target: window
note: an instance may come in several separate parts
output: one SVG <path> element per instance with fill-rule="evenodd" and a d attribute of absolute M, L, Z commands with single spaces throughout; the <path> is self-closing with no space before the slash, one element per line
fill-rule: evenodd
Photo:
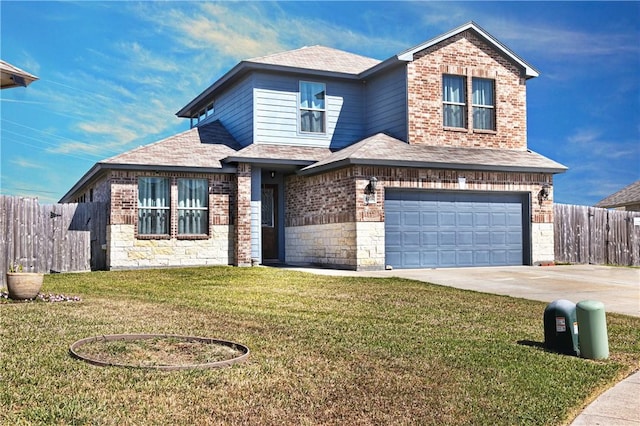
<path fill-rule="evenodd" d="M 168 178 L 142 177 L 138 179 L 138 235 L 169 235 L 170 211 L 170 204 L 169 200 L 170 188 L 170 183 Z"/>
<path fill-rule="evenodd" d="M 448 75 L 443 75 L 443 125 L 446 127 L 466 128 L 466 92 L 465 88 L 466 84 L 466 78 L 462 76 Z"/>
<path fill-rule="evenodd" d="M 214 108 L 214 102 L 210 102 L 205 108 L 194 114 L 190 118 L 190 127 L 192 128 L 209 117 L 214 114 L 215 109 Z"/>
<path fill-rule="evenodd" d="M 300 129 L 302 132 L 317 133 L 325 133 L 325 84 L 321 83 L 305 82 L 300 82 Z"/>
<path fill-rule="evenodd" d="M 201 234 L 208 234 L 208 181 L 205 179 L 178 179 L 178 206 L 177 210 L 178 216 L 178 234 L 186 235 Z"/>
<path fill-rule="evenodd" d="M 261 216 L 262 226 L 265 227 L 274 227 L 274 193 L 272 188 L 263 187 L 262 190 Z"/>
<path fill-rule="evenodd" d="M 485 130 L 496 130 L 495 121 L 494 83 L 494 80 L 478 78 L 473 78 L 472 83 L 473 97 L 472 95 L 473 117 L 473 125 L 474 129 Z"/>

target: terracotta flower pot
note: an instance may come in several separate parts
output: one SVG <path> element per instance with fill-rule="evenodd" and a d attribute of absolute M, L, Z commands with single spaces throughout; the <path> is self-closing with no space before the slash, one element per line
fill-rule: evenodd
<path fill-rule="evenodd" d="M 40 273 L 25 273 L 21 272 L 13 273 L 9 272 L 7 275 L 7 283 L 8 293 L 10 298 L 16 300 L 32 299 L 36 297 L 42 287 L 44 274 Z"/>

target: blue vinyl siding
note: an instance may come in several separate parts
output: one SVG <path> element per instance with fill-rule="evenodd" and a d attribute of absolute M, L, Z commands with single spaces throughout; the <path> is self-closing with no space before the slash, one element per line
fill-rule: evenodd
<path fill-rule="evenodd" d="M 206 122 L 219 119 L 225 127 L 241 146 L 247 146 L 253 142 L 253 77 L 248 76 L 237 83 L 224 92 L 215 99 L 214 108 L 214 114 L 204 122 Z"/>
<path fill-rule="evenodd" d="M 369 135 L 380 132 L 384 132 L 403 141 L 407 141 L 407 93 L 406 68 L 402 66 L 395 68 L 389 72 L 371 79 L 367 81 L 367 91 L 366 134 Z"/>
<path fill-rule="evenodd" d="M 214 114 L 202 123 L 219 119 L 242 147 L 254 143 L 262 143 L 318 147 L 343 148 L 377 132 L 385 132 L 401 140 L 406 140 L 407 127 L 406 106 L 406 79 L 404 66 L 365 82 L 359 81 L 349 81 L 304 75 L 258 72 L 250 74 L 218 95 L 214 104 Z M 299 81 L 312 81 L 326 83 L 326 134 L 317 134 L 299 132 Z"/>
<path fill-rule="evenodd" d="M 330 79 L 293 75 L 281 75 L 261 73 L 255 74 L 254 97 L 254 142 L 337 148 L 346 146 L 364 137 L 363 98 L 363 85 L 359 82 L 348 82 Z M 326 134 L 300 133 L 298 126 L 298 98 L 299 84 L 300 80 L 322 82 L 326 84 Z"/>

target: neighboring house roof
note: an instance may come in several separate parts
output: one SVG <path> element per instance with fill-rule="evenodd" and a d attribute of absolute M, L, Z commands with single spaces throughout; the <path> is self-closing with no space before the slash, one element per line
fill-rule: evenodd
<path fill-rule="evenodd" d="M 474 32 L 481 38 L 523 69 L 526 78 L 538 77 L 539 72 L 529 64 L 475 23 L 471 21 L 459 27 L 404 51 L 383 61 L 323 46 L 306 47 L 242 61 L 216 81 L 175 114 L 178 116 L 188 118 L 197 113 L 208 103 L 218 90 L 235 81 L 252 70 L 276 71 L 281 72 L 285 71 L 322 76 L 352 79 L 364 79 L 380 71 L 399 64 L 412 61 L 414 54 L 428 48 L 465 31 L 470 30 Z"/>
<path fill-rule="evenodd" d="M 567 170 L 565 166 L 529 150 L 524 151 L 449 147 L 409 144 L 383 133 L 379 133 L 332 154 L 328 157 L 301 170 L 301 174 L 315 174 L 326 170 L 355 164 L 406 167 L 441 168 L 454 169 L 555 173 L 561 173 Z"/>
<path fill-rule="evenodd" d="M 34 75 L 29 73 L 7 62 L 0 59 L 0 88 L 5 89 L 15 87 L 26 87 L 34 81 L 39 79 Z"/>
<path fill-rule="evenodd" d="M 607 197 L 595 204 L 595 207 L 610 208 L 620 207 L 628 205 L 640 204 L 640 179 L 623 188 L 617 192 Z"/>

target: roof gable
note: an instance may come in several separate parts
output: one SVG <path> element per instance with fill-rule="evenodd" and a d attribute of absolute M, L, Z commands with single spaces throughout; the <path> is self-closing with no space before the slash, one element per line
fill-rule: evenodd
<path fill-rule="evenodd" d="M 405 61 L 413 61 L 414 54 L 433 46 L 461 33 L 468 30 L 472 30 L 486 42 L 504 55 L 523 68 L 527 78 L 539 77 L 539 72 L 499 41 L 475 23 L 475 22 L 472 21 L 434 38 L 420 44 L 404 51 L 398 54 L 397 59 Z"/>

